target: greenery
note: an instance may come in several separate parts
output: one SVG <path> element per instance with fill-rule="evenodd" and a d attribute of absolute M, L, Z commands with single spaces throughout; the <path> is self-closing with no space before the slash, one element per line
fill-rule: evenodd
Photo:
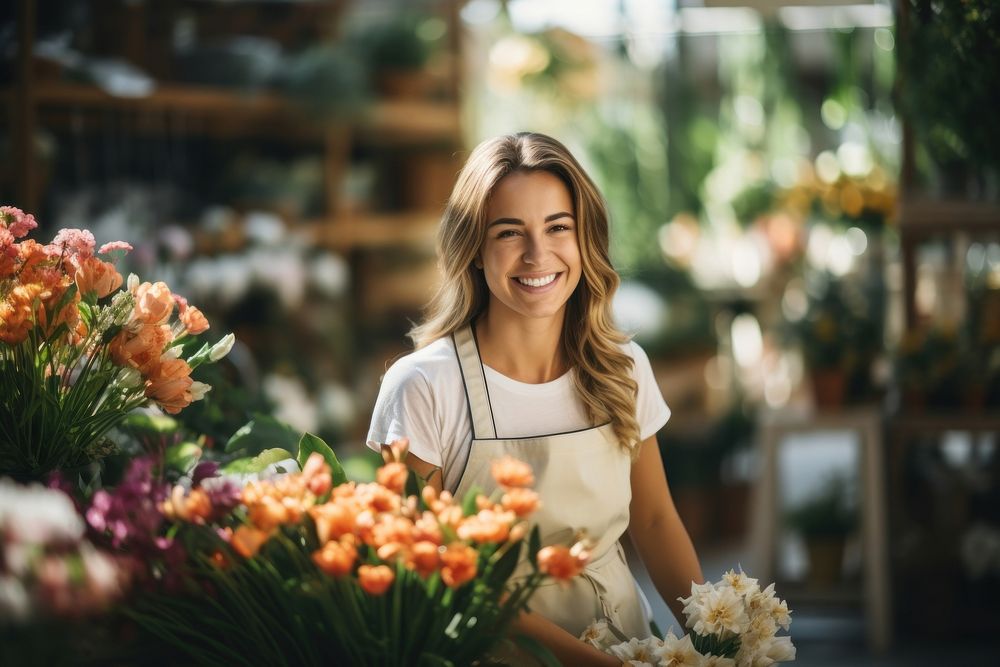
<path fill-rule="evenodd" d="M 805 539 L 841 537 L 848 535 L 855 529 L 857 520 L 856 510 L 849 504 L 847 479 L 841 475 L 833 475 L 828 479 L 819 492 L 788 513 L 787 518 L 788 524 L 800 533 Z"/>

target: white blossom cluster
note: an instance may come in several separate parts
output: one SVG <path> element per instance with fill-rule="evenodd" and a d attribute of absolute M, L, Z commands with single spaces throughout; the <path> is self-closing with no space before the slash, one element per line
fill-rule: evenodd
<path fill-rule="evenodd" d="M 785 601 L 776 598 L 773 583 L 762 590 L 757 581 L 744 573 L 729 570 L 718 583 L 692 584 L 691 596 L 680 599 L 690 634 L 678 638 L 671 630 L 663 640 L 655 637 L 618 642 L 615 631 L 603 620 L 595 620 L 581 635 L 582 640 L 614 656 L 632 667 L 766 667 L 778 662 L 794 661 L 796 650 L 789 636 L 776 636 L 778 629 L 788 630 L 791 622 L 790 612 Z M 718 647 L 715 652 L 705 647 Z"/>

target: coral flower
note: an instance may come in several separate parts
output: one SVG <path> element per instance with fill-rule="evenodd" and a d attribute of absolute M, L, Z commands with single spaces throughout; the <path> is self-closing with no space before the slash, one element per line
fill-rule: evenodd
<path fill-rule="evenodd" d="M 192 523 L 203 524 L 211 517 L 213 508 L 208 494 L 200 488 L 192 489 L 186 496 L 184 486 L 176 485 L 172 490 L 169 498 L 159 505 L 161 512 L 167 517 L 172 519 L 176 518 Z"/>
<path fill-rule="evenodd" d="M 390 462 L 379 468 L 376 473 L 376 482 L 398 494 L 402 494 L 408 474 L 408 470 L 405 464 L 398 462 Z"/>
<path fill-rule="evenodd" d="M 559 580 L 567 580 L 578 575 L 582 570 L 587 561 L 572 555 L 569 548 L 561 545 L 544 547 L 538 553 L 537 557 L 539 569 L 542 573 Z"/>
<path fill-rule="evenodd" d="M 12 345 L 19 343 L 26 339 L 34 324 L 33 312 L 35 300 L 39 297 L 43 290 L 43 286 L 37 283 L 15 286 L 0 303 L 0 340 Z"/>
<path fill-rule="evenodd" d="M 534 484 L 534 478 L 531 469 L 529 465 L 512 457 L 506 456 L 492 462 L 491 467 L 491 473 L 498 484 L 505 489 L 517 487 L 527 487 Z"/>
<path fill-rule="evenodd" d="M 176 414 L 192 402 L 193 398 L 190 390 L 193 382 L 190 377 L 191 367 L 182 359 L 167 359 L 161 363 L 158 375 L 150 380 L 144 393 L 158 403 L 163 410 L 171 414 Z"/>
<path fill-rule="evenodd" d="M 81 294 L 95 293 L 98 299 L 106 297 L 122 285 L 123 279 L 112 264 L 101 260 L 95 257 L 90 257 L 82 260 L 76 268 L 74 278 Z"/>
<path fill-rule="evenodd" d="M 409 565 L 423 577 L 429 576 L 432 572 L 436 570 L 440 562 L 438 545 L 428 541 L 419 541 L 412 546 L 411 551 Z"/>
<path fill-rule="evenodd" d="M 428 542 L 437 545 L 442 545 L 442 535 L 439 523 L 435 515 L 429 511 L 425 511 L 414 523 L 414 540 L 417 542 Z"/>
<path fill-rule="evenodd" d="M 331 502 L 309 508 L 308 512 L 315 524 L 318 539 L 321 544 L 338 539 L 343 535 L 352 533 L 355 525 L 355 513 L 344 503 Z"/>
<path fill-rule="evenodd" d="M 181 310 L 179 318 L 186 330 L 188 334 L 195 335 L 202 333 L 210 328 L 208 320 L 197 307 L 189 306 Z"/>
<path fill-rule="evenodd" d="M 371 531 L 369 544 L 378 548 L 386 544 L 397 542 L 404 544 L 412 544 L 413 540 L 414 526 L 412 521 L 403 517 L 388 515 L 381 515 L 376 521 Z"/>
<path fill-rule="evenodd" d="M 452 588 L 456 588 L 476 577 L 477 570 L 478 552 L 466 544 L 454 543 L 449 545 L 445 551 L 439 555 L 442 564 L 441 577 L 445 584 Z"/>
<path fill-rule="evenodd" d="M 137 369 L 147 378 L 157 375 L 159 370 L 164 347 L 170 342 L 170 334 L 167 327 L 155 325 L 141 325 L 136 331 L 122 330 L 112 341 L 109 347 L 113 362 L 120 366 L 130 366 Z"/>
<path fill-rule="evenodd" d="M 511 488 L 501 497 L 501 505 L 504 509 L 512 512 L 519 517 L 523 517 L 537 510 L 540 506 L 540 502 L 538 494 L 534 490 L 523 488 Z"/>
<path fill-rule="evenodd" d="M 248 526 L 239 526 L 233 533 L 230 543 L 234 550 L 239 554 L 245 558 L 251 558 L 256 555 L 260 548 L 270 537 L 270 531 L 261 530 Z"/>
<path fill-rule="evenodd" d="M 511 512 L 498 512 L 488 509 L 484 509 L 477 514 L 465 519 L 457 529 L 458 536 L 462 539 L 480 543 L 495 542 L 502 542 L 508 538 L 510 526 L 516 516 Z"/>
<path fill-rule="evenodd" d="M 332 576 L 342 576 L 350 573 L 357 558 L 357 549 L 350 540 L 328 542 L 320 549 L 312 554 L 312 558 L 317 567 L 326 574 Z"/>
<path fill-rule="evenodd" d="M 169 318 L 174 306 L 174 301 L 167 285 L 162 282 L 150 283 L 146 282 L 137 286 L 134 293 L 135 297 L 135 315 L 138 320 L 150 324 L 165 324 Z"/>
<path fill-rule="evenodd" d="M 301 476 L 310 492 L 318 497 L 326 495 L 330 490 L 332 486 L 332 478 L 329 467 L 322 455 L 317 452 L 312 452 L 308 458 L 302 470 Z"/>
<path fill-rule="evenodd" d="M 394 581 L 395 577 L 394 573 L 391 568 L 385 565 L 361 565 L 358 570 L 358 578 L 361 588 L 368 594 L 377 596 L 385 593 Z"/>

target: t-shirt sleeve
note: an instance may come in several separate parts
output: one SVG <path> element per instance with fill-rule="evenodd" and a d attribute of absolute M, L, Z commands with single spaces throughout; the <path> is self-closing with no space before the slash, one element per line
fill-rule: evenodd
<path fill-rule="evenodd" d="M 409 451 L 415 456 L 431 465 L 442 466 L 441 429 L 437 421 L 433 393 L 429 382 L 424 374 L 417 368 L 405 363 L 405 358 L 394 364 L 384 376 L 376 402 L 367 438 L 367 446 L 378 452 L 381 445 L 406 436 L 409 440 Z"/>
<path fill-rule="evenodd" d="M 644 350 L 634 342 L 630 342 L 628 351 L 634 359 L 633 376 L 638 385 L 636 406 L 637 412 L 637 420 L 640 431 L 640 439 L 644 440 L 653 435 L 663 427 L 670 418 L 671 412 L 661 394 L 648 358 Z"/>

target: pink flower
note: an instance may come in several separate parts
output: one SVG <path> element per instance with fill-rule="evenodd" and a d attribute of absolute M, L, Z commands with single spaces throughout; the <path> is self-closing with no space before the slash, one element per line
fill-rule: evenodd
<path fill-rule="evenodd" d="M 57 255 L 64 253 L 84 258 L 92 256 L 96 243 L 94 236 L 90 231 L 73 228 L 66 228 L 59 231 L 47 250 Z"/>
<path fill-rule="evenodd" d="M 132 245 L 123 241 L 114 241 L 112 242 L 106 243 L 98 249 L 98 254 L 105 254 L 120 250 L 127 252 L 132 251 L 133 249 Z"/>
<path fill-rule="evenodd" d="M 16 207 L 6 206 L 0 207 L 0 221 L 7 227 L 14 238 L 20 238 L 25 236 L 28 232 L 37 227 L 37 223 L 33 215 L 25 213 Z"/>

